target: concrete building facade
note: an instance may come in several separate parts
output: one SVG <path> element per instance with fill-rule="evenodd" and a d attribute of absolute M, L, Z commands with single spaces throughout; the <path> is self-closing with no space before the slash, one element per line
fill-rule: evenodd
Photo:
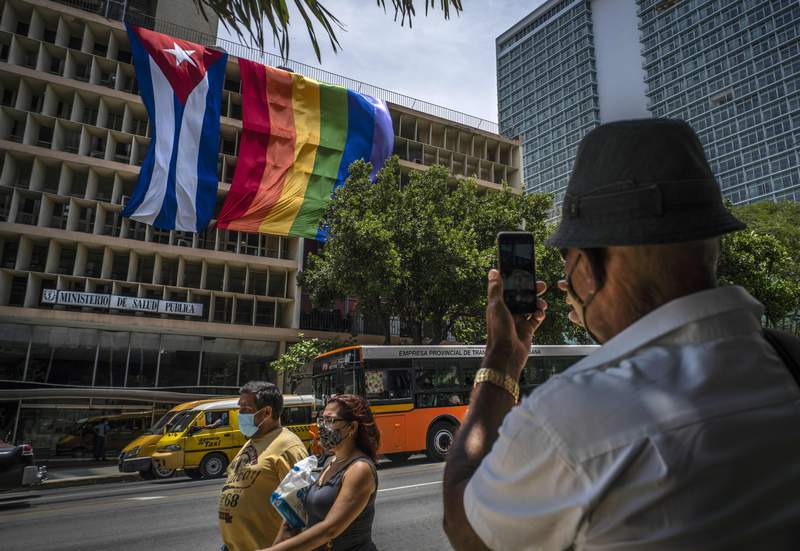
<path fill-rule="evenodd" d="M 688 121 L 698 133 L 726 198 L 737 204 L 763 200 L 800 199 L 800 45 L 800 3 L 795 0 L 741 0 L 734 2 L 719 0 L 550 0 L 496 39 L 500 133 L 522 139 L 524 179 L 527 191 L 553 192 L 560 205 L 579 139 L 595 126 L 605 121 L 648 116 L 676 118 Z"/>
<path fill-rule="evenodd" d="M 277 378 L 266 366 L 302 333 L 309 337 L 347 337 L 354 332 L 362 342 L 382 342 L 381 335 L 351 311 L 317 312 L 304 300 L 295 280 L 307 246 L 301 239 L 211 229 L 201 233 L 160 231 L 120 216 L 132 191 L 152 133 L 139 95 L 122 17 L 191 41 L 215 43 L 215 21 L 206 34 L 182 26 L 189 12 L 170 2 L 91 2 L 35 0 L 0 0 L 0 439 L 32 442 L 44 452 L 54 452 L 66 428 L 86 419 L 138 411 L 150 417 L 191 395 L 235 393 L 243 381 Z M 492 133 L 492 124 L 434 105 L 427 113 L 402 106 L 411 99 L 291 62 L 291 68 L 315 78 L 371 92 L 388 99 L 395 131 L 395 149 L 406 172 L 437 163 L 449 167 L 454 176 L 475 177 L 480 185 L 493 190 L 505 182 L 521 188 L 519 142 Z M 263 61 L 267 54 L 227 43 L 230 54 L 223 94 L 217 213 L 230 187 L 237 159 L 242 113 L 237 55 Z M 124 423 L 148 424 L 129 415 Z"/>

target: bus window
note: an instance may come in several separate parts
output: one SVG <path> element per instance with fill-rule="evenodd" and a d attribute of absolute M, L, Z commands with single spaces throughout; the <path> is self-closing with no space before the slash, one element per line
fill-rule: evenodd
<path fill-rule="evenodd" d="M 464 363 L 464 359 L 440 359 L 434 360 L 426 359 L 414 360 L 416 390 L 415 397 L 416 407 L 439 407 L 455 405 L 463 405 L 467 403 L 469 398 L 469 387 L 465 384 L 463 372 L 459 370 L 459 366 Z M 474 381 L 474 371 L 469 382 Z"/>
<path fill-rule="evenodd" d="M 359 380 L 360 370 L 350 369 L 329 369 L 319 374 L 314 376 L 313 381 L 315 395 L 325 402 L 332 396 L 338 394 L 360 394 L 363 383 Z"/>
<path fill-rule="evenodd" d="M 376 369 L 365 369 L 366 396 L 367 400 L 390 400 L 407 399 L 411 398 L 411 373 L 405 369 L 392 369 L 388 370 Z"/>

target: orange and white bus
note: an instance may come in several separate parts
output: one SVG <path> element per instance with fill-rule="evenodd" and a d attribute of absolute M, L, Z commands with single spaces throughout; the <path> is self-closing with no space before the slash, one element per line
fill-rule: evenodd
<path fill-rule="evenodd" d="M 332 395 L 344 393 L 359 394 L 367 399 L 374 414 L 381 433 L 380 453 L 391 459 L 402 460 L 415 453 L 424 452 L 433 459 L 443 460 L 465 415 L 475 374 L 483 358 L 485 346 L 384 346 L 360 345 L 333 350 L 315 358 L 311 366 L 314 395 L 324 405 Z M 593 351 L 598 346 L 533 346 L 520 382 L 523 397 L 554 374 L 562 371 Z"/>

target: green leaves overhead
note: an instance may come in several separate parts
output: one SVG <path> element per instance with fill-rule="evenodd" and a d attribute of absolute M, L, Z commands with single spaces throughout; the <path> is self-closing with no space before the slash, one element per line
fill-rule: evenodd
<path fill-rule="evenodd" d="M 289 37 L 290 15 L 286 0 L 194 0 L 206 20 L 210 11 L 216 14 L 225 27 L 235 32 L 240 39 L 249 38 L 259 49 L 265 49 L 265 35 L 271 32 L 274 42 L 277 43 L 282 57 L 287 58 L 289 54 Z M 336 29 L 345 30 L 343 23 L 318 0 L 294 0 L 294 4 L 305 25 L 318 61 L 322 61 L 316 26 L 321 27 L 323 33 L 328 39 L 334 54 L 341 48 L 336 33 Z M 391 4 L 395 11 L 395 21 L 399 18 L 402 26 L 407 20 L 411 28 L 416 12 L 413 0 L 392 0 Z M 445 19 L 449 19 L 452 10 L 457 13 L 463 10 L 461 0 L 440 0 L 439 3 Z M 436 0 L 424 0 L 426 17 L 429 9 L 435 8 Z M 386 11 L 386 0 L 377 0 L 377 5 Z"/>

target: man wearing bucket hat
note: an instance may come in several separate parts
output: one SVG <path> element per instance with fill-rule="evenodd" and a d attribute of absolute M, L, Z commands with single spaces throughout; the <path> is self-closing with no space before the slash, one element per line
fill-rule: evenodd
<path fill-rule="evenodd" d="M 581 142 L 565 196 L 560 226 L 547 243 L 563 251 L 566 279 L 559 284 L 572 308 L 569 318 L 583 326 L 603 347 L 538 388 L 515 408 L 514 392 L 536 328 L 544 320 L 546 305 L 541 299 L 532 319 L 513 318 L 502 301 L 502 282 L 496 270 L 489 273 L 486 353 L 467 417 L 448 454 L 444 485 L 445 529 L 455 549 L 796 549 L 800 542 L 800 388 L 790 372 L 791 357 L 780 357 L 761 332 L 762 305 L 739 286 L 716 287 L 719 236 L 745 227 L 726 210 L 697 136 L 685 122 L 649 118 L 605 124 L 591 131 Z"/>

